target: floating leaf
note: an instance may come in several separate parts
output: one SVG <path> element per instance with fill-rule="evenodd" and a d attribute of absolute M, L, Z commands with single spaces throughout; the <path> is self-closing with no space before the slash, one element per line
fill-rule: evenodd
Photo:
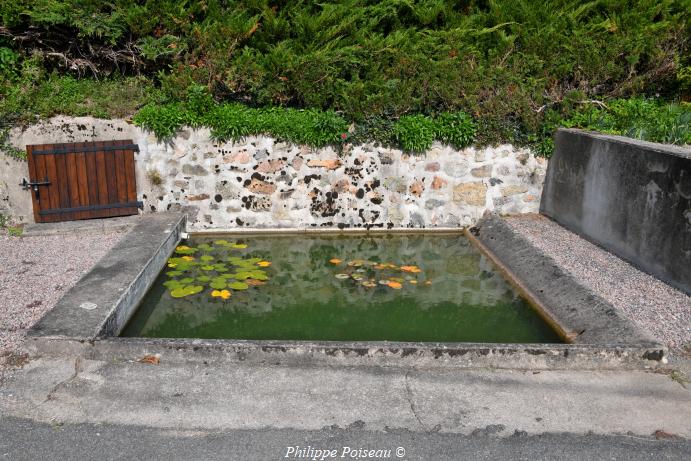
<path fill-rule="evenodd" d="M 208 265 L 204 265 L 206 266 L 201 266 L 201 269 L 205 271 L 213 271 L 215 269 L 214 266 Z"/>
<path fill-rule="evenodd" d="M 194 261 L 195 259 L 194 257 L 190 256 L 184 256 L 180 259 L 182 259 L 186 261 Z"/>
<path fill-rule="evenodd" d="M 197 281 L 205 283 L 210 281 L 211 279 L 211 277 L 204 275 L 200 276 L 199 275 L 196 279 Z"/>
<path fill-rule="evenodd" d="M 423 284 L 428 286 L 432 284 L 432 281 L 430 280 L 428 280 L 424 282 L 425 283 Z"/>
<path fill-rule="evenodd" d="M 247 248 L 248 245 L 246 244 L 233 244 L 232 243 L 231 248 L 238 249 L 243 249 Z"/>
<path fill-rule="evenodd" d="M 368 288 L 372 288 L 377 286 L 377 283 L 369 280 L 364 280 L 366 281 L 362 281 L 361 284 L 362 285 Z"/>
<path fill-rule="evenodd" d="M 333 258 L 328 261 L 332 264 L 338 265 L 342 262 L 342 260 L 337 258 Z"/>
<path fill-rule="evenodd" d="M 177 267 L 177 263 L 175 263 L 169 262 L 168 265 L 169 268 L 173 268 Z"/>
<path fill-rule="evenodd" d="M 196 253 L 197 249 L 182 245 L 183 246 L 180 246 L 176 247 L 175 253 L 179 254 L 188 255 Z"/>
<path fill-rule="evenodd" d="M 234 290 L 245 290 L 245 289 L 249 288 L 249 285 L 246 283 L 241 282 L 237 281 L 239 282 L 234 282 L 228 285 L 228 287 Z"/>
<path fill-rule="evenodd" d="M 363 279 L 364 277 L 360 274 L 352 274 L 351 277 L 354 280 L 359 281 Z"/>
<path fill-rule="evenodd" d="M 205 243 L 203 244 L 198 245 L 198 249 L 205 251 L 211 251 L 212 249 L 212 247 L 208 244 Z"/>
<path fill-rule="evenodd" d="M 208 255 L 204 255 L 200 257 L 200 260 L 206 262 L 213 261 L 214 259 L 214 257 Z"/>
<path fill-rule="evenodd" d="M 172 289 L 170 290 L 177 288 L 184 286 L 183 285 L 180 281 L 176 280 L 169 280 L 163 283 L 163 285 L 167 288 Z"/>
<path fill-rule="evenodd" d="M 170 295 L 175 298 L 180 298 L 199 293 L 199 292 L 203 291 L 203 286 L 189 285 L 190 286 L 181 287 L 171 290 Z"/>
<path fill-rule="evenodd" d="M 421 269 L 419 267 L 411 265 L 406 265 L 408 266 L 400 266 L 400 270 L 411 273 L 420 273 L 421 271 Z"/>
<path fill-rule="evenodd" d="M 227 266 L 223 264 L 219 263 L 214 265 L 214 269 L 218 272 L 227 272 L 228 270 Z"/>
<path fill-rule="evenodd" d="M 268 261 L 261 261 L 255 264 L 260 267 L 267 267 L 271 266 L 272 263 Z"/>
<path fill-rule="evenodd" d="M 346 279 L 350 278 L 350 275 L 346 273 L 339 273 L 334 276 L 338 279 Z"/>
<path fill-rule="evenodd" d="M 386 280 L 380 280 L 378 283 L 381 285 L 387 285 L 391 282 L 390 281 L 385 279 Z"/>
<path fill-rule="evenodd" d="M 214 241 L 215 246 L 216 245 L 225 246 L 229 245 L 229 242 L 225 240 L 218 240 Z"/>
<path fill-rule="evenodd" d="M 378 270 L 382 270 L 387 268 L 388 267 L 384 264 L 376 264 L 375 266 L 374 264 L 374 269 Z"/>
<path fill-rule="evenodd" d="M 389 283 L 387 283 L 387 286 L 394 289 L 400 289 L 402 288 L 402 284 L 398 282 L 394 281 L 389 281 Z"/>
<path fill-rule="evenodd" d="M 194 279 L 190 277 L 186 277 L 179 280 L 179 283 L 184 284 L 189 284 L 193 282 L 194 280 Z"/>
<path fill-rule="evenodd" d="M 209 285 L 211 288 L 219 290 L 226 288 L 227 284 L 224 278 L 220 280 L 214 279 Z"/>
<path fill-rule="evenodd" d="M 235 273 L 233 278 L 240 280 L 251 278 L 255 278 L 252 272 L 246 272 L 242 271 L 244 272 L 239 272 Z"/>
<path fill-rule="evenodd" d="M 265 283 L 267 282 L 256 279 L 248 279 L 244 282 L 251 286 L 259 286 L 267 284 Z"/>
<path fill-rule="evenodd" d="M 225 300 L 226 300 L 231 297 L 231 292 L 227 290 L 223 289 L 224 290 L 216 290 L 212 291 L 211 296 L 214 297 L 219 297 Z"/>
<path fill-rule="evenodd" d="M 180 275 L 184 272 L 176 270 L 174 271 L 170 271 L 165 274 L 169 277 L 175 277 Z"/>
<path fill-rule="evenodd" d="M 417 280 L 410 280 L 409 283 L 414 285 L 418 283 Z"/>
<path fill-rule="evenodd" d="M 399 277 L 390 277 L 389 280 L 392 281 L 399 283 L 403 283 L 404 281 L 404 279 Z"/>

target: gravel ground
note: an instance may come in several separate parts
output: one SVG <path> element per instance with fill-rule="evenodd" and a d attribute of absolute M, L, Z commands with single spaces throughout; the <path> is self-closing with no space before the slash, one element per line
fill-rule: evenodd
<path fill-rule="evenodd" d="M 55 305 L 62 295 L 80 279 L 124 234 L 120 233 L 91 235 L 73 235 L 18 237 L 11 237 L 0 233 L 0 331 L 0 364 L 3 357 L 10 353 L 16 353 L 21 345 L 27 330 Z"/>
<path fill-rule="evenodd" d="M 617 257 L 580 237 L 541 215 L 533 214 L 506 218 L 506 220 L 514 229 L 551 257 L 564 269 L 580 280 L 584 285 L 621 310 L 642 328 L 646 330 L 673 350 L 683 352 L 685 346 L 691 345 L 691 297 L 630 265 Z"/>

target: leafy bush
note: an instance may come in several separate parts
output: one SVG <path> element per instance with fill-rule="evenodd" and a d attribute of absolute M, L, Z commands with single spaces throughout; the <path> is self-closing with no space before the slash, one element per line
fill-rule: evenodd
<path fill-rule="evenodd" d="M 455 113 L 443 113 L 435 120 L 436 130 L 436 138 L 445 143 L 453 146 L 458 149 L 469 146 L 473 141 L 475 133 L 475 125 L 473 121 L 468 115 L 463 112 L 457 112 Z"/>
<path fill-rule="evenodd" d="M 422 115 L 402 116 L 394 127 L 394 135 L 403 150 L 415 152 L 422 152 L 430 148 L 436 133 L 436 127 L 434 122 L 430 119 Z"/>

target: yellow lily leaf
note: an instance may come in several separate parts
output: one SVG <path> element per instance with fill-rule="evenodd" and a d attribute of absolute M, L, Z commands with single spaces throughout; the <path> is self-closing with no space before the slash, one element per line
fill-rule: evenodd
<path fill-rule="evenodd" d="M 188 261 L 193 261 L 195 258 L 191 256 L 182 256 L 181 260 L 182 259 Z"/>
<path fill-rule="evenodd" d="M 336 265 L 341 263 L 342 261 L 342 260 L 337 258 L 333 258 L 329 260 L 329 262 Z"/>
<path fill-rule="evenodd" d="M 262 267 L 267 267 L 271 266 L 272 263 L 268 261 L 261 261 L 257 263 L 257 266 Z"/>

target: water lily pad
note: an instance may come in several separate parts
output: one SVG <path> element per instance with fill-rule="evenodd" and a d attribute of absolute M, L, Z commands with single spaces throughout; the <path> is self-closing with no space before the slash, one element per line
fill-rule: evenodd
<path fill-rule="evenodd" d="M 180 275 L 184 272 L 176 270 L 174 271 L 170 271 L 165 274 L 169 277 L 175 277 Z"/>
<path fill-rule="evenodd" d="M 221 239 L 222 240 L 218 240 L 214 241 L 214 244 L 217 245 L 221 246 L 225 246 L 229 245 L 229 242 Z"/>
<path fill-rule="evenodd" d="M 268 261 L 262 261 L 255 263 L 260 267 L 267 267 L 271 266 L 272 263 Z"/>
<path fill-rule="evenodd" d="M 194 261 L 195 259 L 194 257 L 190 256 L 184 256 L 180 259 L 187 261 Z"/>
<path fill-rule="evenodd" d="M 232 243 L 231 248 L 238 249 L 243 249 L 247 248 L 248 245 L 246 244 L 233 244 Z"/>
<path fill-rule="evenodd" d="M 184 284 L 189 284 L 195 281 L 194 280 L 194 279 L 190 277 L 186 277 L 179 280 L 179 283 Z"/>
<path fill-rule="evenodd" d="M 267 284 L 265 283 L 267 282 L 256 279 L 248 279 L 244 282 L 251 286 L 259 286 Z"/>
<path fill-rule="evenodd" d="M 236 281 L 238 282 L 234 282 L 228 285 L 228 287 L 234 290 L 244 290 L 250 287 L 249 286 L 247 283 Z"/>
<path fill-rule="evenodd" d="M 346 273 L 337 273 L 339 274 L 335 274 L 335 278 L 343 280 L 343 279 L 347 279 L 350 278 L 350 275 Z"/>
<path fill-rule="evenodd" d="M 368 288 L 372 288 L 377 286 L 377 283 L 369 280 L 366 280 L 361 282 L 361 285 L 366 287 Z"/>
<path fill-rule="evenodd" d="M 209 285 L 210 287 L 214 289 L 221 290 L 227 287 L 227 284 L 224 278 L 220 280 L 214 279 Z"/>
<path fill-rule="evenodd" d="M 242 271 L 244 272 L 238 272 L 234 274 L 234 278 L 241 280 L 250 278 L 254 278 L 252 272 L 248 272 Z"/>
<path fill-rule="evenodd" d="M 400 289 L 402 288 L 402 284 L 398 282 L 394 281 L 388 281 L 390 282 L 386 285 L 389 287 L 393 289 Z"/>
<path fill-rule="evenodd" d="M 199 244 L 197 248 L 204 251 L 211 251 L 212 249 L 211 245 L 205 243 L 203 244 Z"/>
<path fill-rule="evenodd" d="M 221 263 L 214 265 L 214 269 L 218 272 L 227 272 L 228 270 L 227 266 Z"/>
<path fill-rule="evenodd" d="M 164 281 L 163 286 L 172 290 L 172 289 L 181 287 L 183 285 L 180 281 L 176 280 L 169 280 L 165 282 Z"/>
<path fill-rule="evenodd" d="M 181 287 L 171 290 L 170 295 L 175 298 L 180 298 L 188 296 L 199 293 L 203 290 L 203 286 L 193 285 L 189 285 L 187 286 Z"/>
<path fill-rule="evenodd" d="M 390 282 L 390 280 L 386 279 L 382 280 L 381 279 L 378 283 L 381 285 L 388 285 Z"/>
<path fill-rule="evenodd" d="M 215 270 L 214 266 L 210 265 L 204 265 L 206 266 L 201 266 L 201 269 L 205 271 L 211 271 Z"/>
<path fill-rule="evenodd" d="M 329 260 L 330 263 L 336 265 L 340 264 L 342 261 L 342 260 L 337 258 L 333 258 Z"/>
<path fill-rule="evenodd" d="M 209 255 L 204 255 L 200 257 L 200 260 L 206 262 L 213 261 L 214 259 L 215 258 Z"/>
<path fill-rule="evenodd" d="M 199 282 L 205 283 L 210 281 L 211 279 L 211 277 L 204 275 L 200 276 L 199 276 L 195 279 Z"/>
<path fill-rule="evenodd" d="M 175 252 L 176 253 L 178 254 L 189 255 L 193 254 L 197 252 L 197 248 L 193 248 L 183 245 L 176 247 Z"/>

